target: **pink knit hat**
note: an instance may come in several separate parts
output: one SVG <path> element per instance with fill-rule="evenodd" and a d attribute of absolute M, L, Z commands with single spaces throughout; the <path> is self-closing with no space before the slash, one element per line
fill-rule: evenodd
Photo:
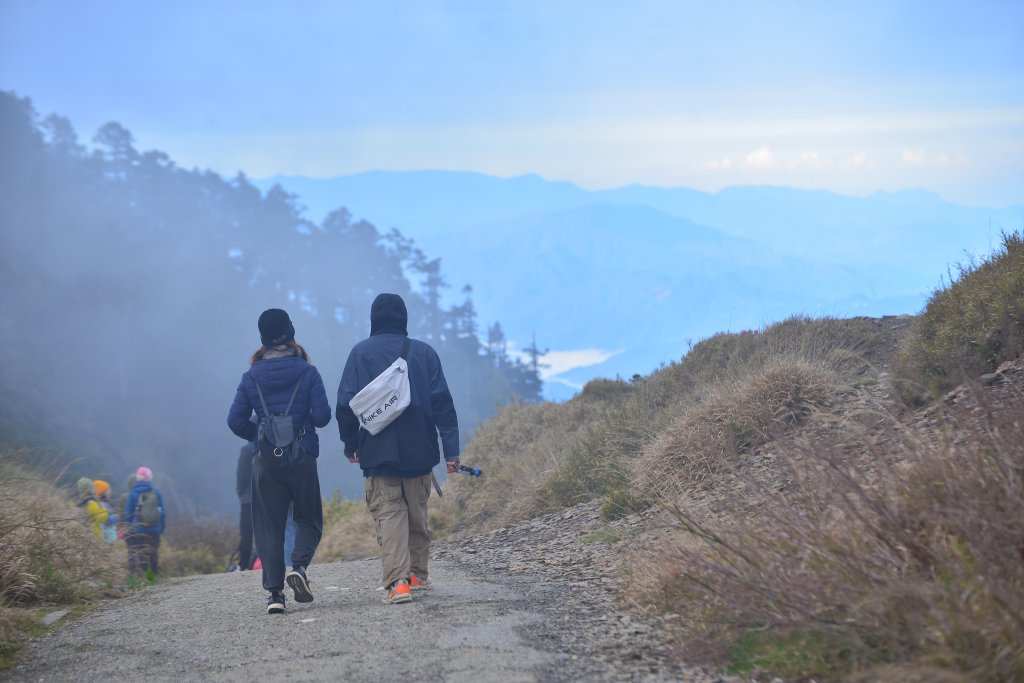
<path fill-rule="evenodd" d="M 152 482 L 152 471 L 148 467 L 142 466 L 137 469 L 136 476 L 137 481 L 148 482 Z"/>

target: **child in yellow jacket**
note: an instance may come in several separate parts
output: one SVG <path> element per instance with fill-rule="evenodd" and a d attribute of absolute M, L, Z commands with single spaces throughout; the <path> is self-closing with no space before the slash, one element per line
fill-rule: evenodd
<path fill-rule="evenodd" d="M 94 485 L 92 480 L 83 477 L 78 480 L 77 485 L 79 496 L 77 507 L 81 507 L 85 510 L 90 528 L 97 537 L 102 540 L 103 536 L 102 528 L 109 516 L 109 512 L 96 500 Z"/>
<path fill-rule="evenodd" d="M 109 483 L 102 480 L 97 479 L 93 481 L 96 498 L 107 514 L 107 519 L 101 524 L 101 531 L 103 540 L 108 544 L 112 544 L 116 542 L 117 538 L 117 525 L 120 517 L 114 512 L 109 499 L 111 490 Z"/>

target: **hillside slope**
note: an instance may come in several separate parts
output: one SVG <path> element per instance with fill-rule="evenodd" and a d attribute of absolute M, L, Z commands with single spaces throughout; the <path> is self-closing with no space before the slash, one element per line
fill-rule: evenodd
<path fill-rule="evenodd" d="M 992 502 L 971 494 L 972 486 L 957 486 L 957 478 L 970 479 L 976 468 L 955 466 L 958 456 L 995 448 L 1013 450 L 1018 465 L 1024 463 L 1024 359 L 1006 362 L 997 371 L 954 389 L 937 405 L 907 412 L 896 398 L 887 364 L 908 321 L 898 320 L 869 374 L 840 390 L 828 407 L 809 416 L 805 422 L 750 450 L 728 470 L 686 491 L 685 497 L 610 520 L 603 498 L 480 533 L 457 535 L 438 549 L 438 554 L 498 574 L 539 574 L 573 593 L 614 594 L 616 603 L 629 609 L 629 618 L 612 626 L 639 634 L 634 655 L 657 663 L 662 656 L 678 663 L 717 661 L 745 673 L 767 672 L 797 679 L 813 670 L 820 680 L 959 681 L 959 667 L 989 651 L 1003 659 L 1002 676 L 1020 670 L 1024 654 L 1011 626 L 1000 620 L 1021 612 L 1021 602 L 1012 595 L 1024 577 L 1018 556 L 1024 549 L 1020 514 L 1024 512 L 1024 485 L 1012 471 L 1002 481 L 1012 491 L 992 493 Z M 815 635 L 810 618 L 786 598 L 801 594 L 809 610 L 820 609 L 823 594 L 840 604 L 859 592 L 882 605 L 901 595 L 904 614 L 868 609 L 877 642 L 901 646 L 886 658 L 871 654 L 869 645 Z M 977 577 L 954 559 L 936 554 L 945 542 L 919 541 L 899 530 L 921 514 L 959 521 L 966 527 L 1012 519 L 995 537 L 1009 540 L 1003 559 L 991 555 L 992 530 L 974 529 L 976 535 L 962 550 L 994 565 Z M 788 527 L 790 542 L 821 548 L 822 532 L 834 542 L 836 527 L 798 522 L 813 505 L 846 519 L 856 509 L 880 514 L 873 543 L 854 528 L 839 534 L 853 544 L 847 552 L 840 546 L 816 556 L 834 579 L 829 583 L 803 565 L 804 553 L 775 543 L 776 523 Z M 729 639 L 727 634 L 766 601 L 803 625 L 796 636 Z M 943 473 L 951 499 L 916 496 L 897 518 L 886 518 L 885 512 L 906 494 L 899 472 Z M 932 606 L 925 610 L 932 629 L 960 633 L 964 641 L 946 640 L 918 649 L 901 640 L 916 632 L 912 603 L 919 599 Z M 950 573 L 948 585 L 931 583 L 908 566 L 915 548 Z M 823 499 L 860 495 L 864 508 L 821 505 Z M 603 632 L 603 614 L 583 610 L 593 632 Z M 876 561 L 890 580 L 866 582 Z M 960 537 L 964 527 L 946 523 L 949 538 Z M 977 592 L 959 603 L 963 582 Z M 850 621 L 865 619 L 864 609 L 847 613 Z M 723 581 L 719 572 L 730 563 L 734 567 Z M 880 554 L 888 541 L 892 556 Z M 934 469 L 943 462 L 955 470 Z M 974 638 L 989 639 L 983 649 Z"/>

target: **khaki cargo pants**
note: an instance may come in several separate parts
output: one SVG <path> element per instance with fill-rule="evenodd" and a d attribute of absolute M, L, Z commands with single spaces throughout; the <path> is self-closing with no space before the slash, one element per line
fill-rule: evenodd
<path fill-rule="evenodd" d="M 428 521 L 427 503 L 432 487 L 431 473 L 420 477 L 402 478 L 375 476 L 368 477 L 364 484 L 366 504 L 375 523 L 377 539 L 382 551 L 383 577 L 385 587 L 399 579 L 409 578 L 411 572 L 421 579 L 428 578 L 428 557 L 431 538 Z"/>

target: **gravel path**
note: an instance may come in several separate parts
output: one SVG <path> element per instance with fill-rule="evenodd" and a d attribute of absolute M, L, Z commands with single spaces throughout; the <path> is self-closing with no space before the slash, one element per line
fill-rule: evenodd
<path fill-rule="evenodd" d="M 22 664 L 0 675 L 3 680 L 31 681 L 108 680 L 269 681 L 463 681 L 512 683 L 534 681 L 713 681 L 721 679 L 700 671 L 674 670 L 642 647 L 629 656 L 632 640 L 639 635 L 611 606 L 610 589 L 577 587 L 567 594 L 565 584 L 534 571 L 500 572 L 458 560 L 460 545 L 438 544 L 431 571 L 435 588 L 406 605 L 385 605 L 378 586 L 379 559 L 314 565 L 309 570 L 316 601 L 304 606 L 289 600 L 285 615 L 267 615 L 258 572 L 211 575 L 171 581 L 105 604 L 100 610 L 31 642 Z"/>

